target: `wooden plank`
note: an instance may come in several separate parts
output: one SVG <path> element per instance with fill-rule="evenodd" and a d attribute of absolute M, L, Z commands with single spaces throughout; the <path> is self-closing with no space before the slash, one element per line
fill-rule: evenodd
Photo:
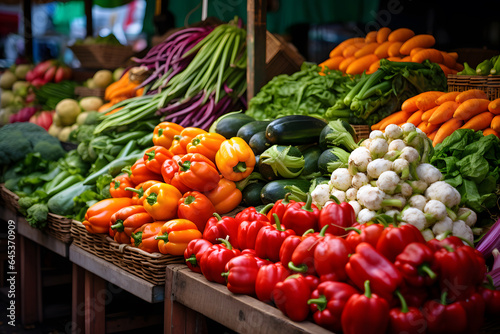
<path fill-rule="evenodd" d="M 85 292 L 84 294 L 85 286 L 85 270 L 77 265 L 73 263 L 72 274 L 72 319 L 71 326 L 70 330 L 72 334 L 75 334 L 84 332 L 85 326 Z"/>
<path fill-rule="evenodd" d="M 133 309 L 129 312 L 116 314 L 108 314 L 106 317 L 106 333 L 122 333 L 126 331 L 136 330 L 138 329 L 140 333 L 142 328 L 149 327 L 163 323 L 163 316 L 160 314 L 137 314 L 141 311 Z"/>
<path fill-rule="evenodd" d="M 69 257 L 70 261 L 112 283 L 121 288 L 150 303 L 162 302 L 164 299 L 165 286 L 154 285 L 108 262 L 103 259 L 99 258 L 72 244 L 69 248 Z"/>
<path fill-rule="evenodd" d="M 34 228 L 29 225 L 24 217 L 18 215 L 17 219 L 17 223 L 18 233 L 23 236 L 29 239 L 63 257 L 67 258 L 69 253 L 68 251 L 69 245 L 45 233 L 38 229 Z"/>
<path fill-rule="evenodd" d="M 88 271 L 85 271 L 85 333 L 105 333 L 105 324 L 106 288 L 106 281 L 94 274 Z"/>
<path fill-rule="evenodd" d="M 185 266 L 182 268 L 178 266 L 167 266 L 167 277 L 171 277 L 172 290 L 171 295 L 172 299 L 188 307 L 239 333 L 257 333 L 267 334 L 290 333 L 312 333 L 325 334 L 331 332 L 311 322 L 295 322 L 284 316 L 280 310 L 270 305 L 264 303 L 250 296 L 233 294 L 223 285 L 207 281 L 202 275 L 194 272 Z"/>
<path fill-rule="evenodd" d="M 247 3 L 247 65 L 247 99 L 248 101 L 258 93 L 260 89 L 265 83 L 266 75 L 266 10 L 267 0 L 248 0 Z"/>
<path fill-rule="evenodd" d="M 18 252 L 20 260 L 20 272 L 16 273 L 20 280 L 20 285 L 18 289 L 20 295 L 21 311 L 21 323 L 25 326 L 32 325 L 36 323 L 42 322 L 42 302 L 41 287 L 40 264 L 40 257 L 39 246 L 32 241 L 22 236 L 19 236 L 19 248 Z"/>

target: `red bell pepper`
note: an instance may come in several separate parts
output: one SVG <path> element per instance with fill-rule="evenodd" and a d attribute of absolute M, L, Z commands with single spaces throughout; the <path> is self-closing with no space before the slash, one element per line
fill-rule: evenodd
<path fill-rule="evenodd" d="M 478 288 L 478 292 L 482 295 L 485 302 L 486 310 L 486 314 L 490 315 L 499 316 L 500 314 L 500 291 L 495 288 L 491 275 L 487 275 L 488 282 L 484 284 Z"/>
<path fill-rule="evenodd" d="M 341 316 L 341 320 L 342 330 L 344 334 L 385 333 L 389 322 L 389 305 L 387 301 L 376 294 L 371 292 L 370 281 L 368 280 L 363 283 L 364 290 L 364 294 L 355 294 L 350 297 L 345 306 Z"/>
<path fill-rule="evenodd" d="M 255 287 L 255 292 L 258 299 L 262 301 L 267 303 L 272 301 L 272 292 L 274 288 L 277 283 L 285 280 L 290 274 L 289 270 L 280 262 L 276 262 L 265 265 L 259 268 L 257 275 Z"/>
<path fill-rule="evenodd" d="M 482 326 L 484 322 L 485 310 L 485 302 L 481 294 L 477 292 L 475 292 L 468 298 L 466 300 L 460 301 L 467 315 L 467 333 L 479 333 Z"/>
<path fill-rule="evenodd" d="M 174 156 L 168 149 L 162 146 L 153 146 L 145 150 L 143 158 L 146 167 L 151 171 L 157 174 L 161 174 L 162 166 L 166 159 L 170 159 Z"/>
<path fill-rule="evenodd" d="M 335 202 L 333 202 L 325 206 L 321 209 L 318 222 L 319 224 L 318 228 L 321 229 L 326 225 L 330 225 L 326 231 L 326 232 L 334 235 L 341 236 L 346 234 L 345 228 L 353 226 L 354 223 L 356 223 L 356 215 L 353 208 L 349 203 L 345 202 L 340 203 L 338 199 L 334 198 Z"/>
<path fill-rule="evenodd" d="M 384 226 L 380 224 L 368 224 L 370 223 L 362 224 L 357 224 L 357 223 L 345 230 L 349 232 L 345 238 L 347 242 L 351 249 L 355 249 L 358 244 L 362 242 L 366 242 L 370 244 L 374 247 L 376 247 L 378 241 L 384 229 Z"/>
<path fill-rule="evenodd" d="M 284 281 L 276 283 L 272 293 L 275 304 L 282 312 L 292 320 L 299 322 L 305 320 L 308 316 L 310 311 L 307 303 L 310 298 L 311 292 L 310 288 L 304 276 L 296 274 L 287 277 Z"/>
<path fill-rule="evenodd" d="M 281 221 L 283 217 L 283 215 L 286 210 L 288 206 L 296 202 L 296 201 L 288 199 L 291 194 L 292 193 L 287 193 L 284 198 L 279 200 L 275 202 L 273 206 L 269 211 L 267 215 L 269 221 L 273 221 L 273 214 L 277 214 L 279 220 Z"/>
<path fill-rule="evenodd" d="M 250 207 L 246 208 L 235 215 L 235 219 L 240 223 L 244 221 L 259 221 L 270 222 L 270 221 L 265 213 L 269 211 L 269 209 L 274 205 L 271 203 L 262 208 L 260 211 L 257 211 L 255 207 Z"/>
<path fill-rule="evenodd" d="M 311 299 L 307 300 L 313 315 L 314 322 L 320 326 L 334 332 L 341 332 L 342 328 L 341 323 L 341 316 L 344 309 L 345 305 L 351 296 L 360 292 L 357 289 L 347 283 L 341 282 L 327 281 L 319 284 L 317 288 L 311 294 Z"/>
<path fill-rule="evenodd" d="M 313 229 L 306 231 L 306 233 L 300 236 L 296 235 L 291 235 L 286 238 L 283 242 L 281 248 L 280 246 L 279 256 L 280 262 L 283 263 L 288 269 L 288 264 L 291 260 L 293 252 L 294 252 L 297 247 L 306 236 L 310 233 L 315 233 Z"/>
<path fill-rule="evenodd" d="M 271 264 L 271 262 L 249 254 L 243 254 L 230 259 L 225 266 L 225 271 L 221 275 L 226 278 L 228 290 L 236 294 L 240 294 L 255 295 L 255 291 L 257 275 L 260 268 L 265 265 Z"/>
<path fill-rule="evenodd" d="M 460 302 L 455 302 L 448 305 L 446 298 L 448 292 L 444 292 L 441 297 L 440 301 L 432 299 L 425 303 L 422 310 L 427 320 L 427 334 L 436 334 L 447 333 L 451 334 L 460 333 L 466 333 L 467 323 L 467 314 L 463 306 Z"/>
<path fill-rule="evenodd" d="M 233 258 L 240 255 L 240 250 L 233 248 L 231 244 L 227 240 L 223 239 L 217 240 L 223 243 L 218 244 L 214 244 L 205 250 L 199 262 L 200 268 L 202 273 L 208 281 L 216 282 L 222 284 L 226 284 L 226 278 L 221 275 L 225 271 L 225 267 L 228 262 Z"/>
<path fill-rule="evenodd" d="M 321 239 L 323 239 L 325 235 L 325 231 L 329 226 L 325 226 L 318 234 L 318 232 L 307 234 L 298 246 L 297 246 L 292 255 L 291 261 L 288 264 L 289 269 L 295 272 L 306 273 L 312 275 L 316 274 L 314 263 L 314 254 L 315 250 Z"/>
<path fill-rule="evenodd" d="M 170 158 L 167 158 L 163 163 L 161 167 L 160 172 L 165 183 L 171 183 L 172 180 L 179 169 L 179 162 L 181 158 L 181 156 L 177 155 L 175 155 Z"/>
<path fill-rule="evenodd" d="M 403 280 L 402 275 L 392 263 L 368 243 L 361 243 L 356 247 L 355 254 L 351 254 L 349 261 L 346 265 L 346 271 L 348 276 L 360 290 L 363 288 L 365 281 L 370 281 L 372 291 L 386 300 L 391 301 L 393 293 L 401 284 Z"/>
<path fill-rule="evenodd" d="M 475 287 L 483 282 L 486 272 L 485 260 L 480 252 L 469 246 L 465 245 L 455 248 L 448 246 L 434 253 L 435 260 L 439 269 L 438 280 L 441 291 L 448 293 L 447 297 L 450 301 L 465 300 L 474 292 Z"/>
<path fill-rule="evenodd" d="M 260 229 L 257 235 L 255 245 L 255 250 L 257 254 L 260 258 L 268 259 L 273 262 L 279 262 L 279 257 L 280 249 L 284 241 L 287 237 L 291 235 L 295 235 L 295 231 L 288 229 L 283 225 L 281 225 L 280 221 L 275 214 L 275 224 L 273 225 L 265 226 Z"/>
<path fill-rule="evenodd" d="M 426 322 L 425 318 L 420 309 L 416 307 L 408 306 L 403 296 L 400 292 L 396 291 L 396 293 L 401 303 L 401 307 L 392 308 L 389 312 L 389 319 L 388 334 L 398 334 L 402 333 L 411 334 L 418 334 L 425 333 L 426 327 Z"/>
<path fill-rule="evenodd" d="M 386 257 L 390 262 L 394 262 L 397 255 L 401 253 L 408 244 L 413 242 L 426 243 L 426 242 L 420 231 L 414 226 L 410 224 L 404 224 L 406 225 L 394 226 L 390 226 L 385 228 L 380 237 L 377 243 L 376 250 Z"/>
<path fill-rule="evenodd" d="M 297 235 L 301 235 L 310 229 L 315 229 L 313 230 L 318 231 L 318 223 L 320 211 L 315 204 L 312 204 L 312 198 L 308 192 L 306 202 L 297 202 L 289 205 L 283 215 L 282 220 L 284 225 L 293 230 L 294 230 Z"/>
<path fill-rule="evenodd" d="M 130 168 L 130 178 L 133 183 L 137 185 L 144 182 L 151 180 L 163 181 L 163 177 L 158 173 L 156 173 L 147 168 L 144 160 L 142 157 L 136 161 Z"/>
<path fill-rule="evenodd" d="M 398 289 L 401 294 L 405 300 L 408 306 L 420 308 L 430 297 L 431 299 L 431 294 L 436 295 L 433 290 L 428 287 L 415 287 L 407 284 L 405 280 Z M 438 296 L 438 291 L 437 294 Z"/>
<path fill-rule="evenodd" d="M 215 208 L 211 201 L 203 194 L 197 191 L 189 191 L 184 193 L 181 199 L 179 200 L 178 205 L 177 213 L 179 218 L 187 219 L 195 223 L 199 230 L 199 231 L 203 232 L 205 228 L 207 221 L 212 217 L 215 212 Z"/>
<path fill-rule="evenodd" d="M 186 264 L 192 271 L 196 272 L 201 273 L 201 269 L 199 265 L 200 260 L 206 250 L 214 244 L 204 239 L 200 238 L 196 239 L 190 241 L 187 246 L 184 252 L 184 257 Z"/>
<path fill-rule="evenodd" d="M 217 239 L 226 239 L 229 235 L 229 240 L 233 248 L 239 248 L 237 234 L 238 236 L 238 224 L 236 220 L 232 217 L 226 216 L 221 217 L 218 213 L 214 213 L 213 217 L 209 218 L 206 224 L 205 228 L 203 232 L 203 238 L 213 243 L 217 243 Z"/>
<path fill-rule="evenodd" d="M 397 256 L 394 264 L 402 274 L 405 280 L 408 284 L 416 287 L 429 286 L 435 282 L 437 277 L 436 273 L 437 269 L 434 259 L 434 254 L 430 248 L 425 244 L 413 242 L 407 245 L 403 251 Z"/>
<path fill-rule="evenodd" d="M 245 220 L 240 223 L 239 222 L 237 234 L 238 244 L 240 249 L 255 249 L 256 240 L 258 233 L 260 229 L 266 226 L 272 225 L 267 221 L 261 220 L 251 220 L 247 221 Z M 234 218 L 237 220 L 237 217 Z"/>
<path fill-rule="evenodd" d="M 345 240 L 337 236 L 328 234 L 322 239 L 318 243 L 314 251 L 314 267 L 322 282 L 329 281 L 347 281 L 347 275 L 345 269 L 345 265 L 349 262 L 349 257 L 352 251 Z"/>
<path fill-rule="evenodd" d="M 182 156 L 179 162 L 179 169 L 178 173 L 179 181 L 190 189 L 202 192 L 209 191 L 217 187 L 220 179 L 220 175 L 214 163 L 204 156 L 198 153 L 189 153 Z"/>
<path fill-rule="evenodd" d="M 464 242 L 459 238 L 455 236 L 448 236 L 441 240 L 435 238 L 428 241 L 427 242 L 427 246 L 429 246 L 433 252 L 437 252 L 439 250 L 445 248 L 445 246 L 449 246 L 453 249 L 455 249 L 464 245 Z"/>
<path fill-rule="evenodd" d="M 184 194 L 189 191 L 192 191 L 193 189 L 187 186 L 180 180 L 180 176 L 179 172 L 176 172 L 172 178 L 169 183 L 176 188 L 182 193 L 180 194 Z"/>

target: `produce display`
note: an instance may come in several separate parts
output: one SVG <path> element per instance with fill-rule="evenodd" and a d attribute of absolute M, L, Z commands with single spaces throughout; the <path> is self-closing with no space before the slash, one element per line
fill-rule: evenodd
<path fill-rule="evenodd" d="M 477 65 L 475 69 L 470 67 L 468 63 L 464 62 L 463 66 L 464 66 L 463 70 L 455 74 L 460 75 L 469 75 L 473 76 L 478 75 L 483 76 L 492 75 L 496 75 L 500 74 L 500 66 L 499 55 L 489 58 L 491 59 L 486 59 L 482 61 Z"/>
<path fill-rule="evenodd" d="M 69 219 L 86 235 L 124 250 L 141 251 L 141 256 L 180 261 L 210 282 L 225 285 L 230 293 L 248 295 L 276 308 L 293 322 L 310 321 L 334 333 L 476 333 L 500 314 L 498 257 L 500 218 L 500 99 L 490 99 L 483 89 L 448 92 L 446 74 L 495 75 L 499 57 L 483 61 L 472 73 L 467 63 L 457 64 L 458 54 L 433 49 L 435 38 L 403 28 L 392 31 L 386 27 L 368 33 L 366 37 L 349 39 L 332 49 L 329 59 L 319 65 L 305 62 L 298 72 L 274 77 L 250 101 L 245 101 L 247 61 L 246 32 L 239 18 L 226 23 L 185 28 L 172 34 L 128 68 L 101 69 L 83 83 L 72 81 L 65 66 L 52 59 L 36 65 L 17 65 L 1 75 L 2 108 L 10 108 L 0 132 L 0 183 L 18 196 L 17 208 L 31 227 L 45 231 L 53 219 Z M 76 96 L 77 86 L 98 90 L 100 96 Z M 99 42 L 88 39 L 82 43 L 113 43 L 113 35 Z M 358 125 L 372 130 L 361 137 Z"/>

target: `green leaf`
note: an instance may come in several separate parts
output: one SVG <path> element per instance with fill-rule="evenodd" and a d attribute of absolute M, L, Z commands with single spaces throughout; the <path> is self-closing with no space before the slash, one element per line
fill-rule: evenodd
<path fill-rule="evenodd" d="M 463 178 L 467 178 L 479 184 L 485 178 L 489 171 L 489 164 L 487 160 L 483 158 L 480 154 L 476 153 L 475 154 L 467 155 L 456 164 L 459 168 Z"/>

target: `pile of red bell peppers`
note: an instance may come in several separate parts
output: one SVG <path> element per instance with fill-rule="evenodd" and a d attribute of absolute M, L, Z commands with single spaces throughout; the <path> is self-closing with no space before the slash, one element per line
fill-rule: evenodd
<path fill-rule="evenodd" d="M 230 291 L 236 294 L 246 294 L 277 307 L 293 321 L 310 320 L 327 329 L 339 333 L 476 333 L 483 326 L 485 316 L 500 316 L 500 291 L 486 281 L 487 266 L 481 253 L 453 235 L 441 240 L 425 241 L 418 229 L 411 225 L 357 224 L 351 206 L 345 203 L 334 203 L 319 209 L 309 202 L 295 202 L 286 198 L 258 211 L 253 207 L 246 208 L 234 217 L 216 215 L 208 220 L 202 238 L 191 240 L 183 254 L 190 269 L 203 275 L 210 281 L 225 284 Z"/>

